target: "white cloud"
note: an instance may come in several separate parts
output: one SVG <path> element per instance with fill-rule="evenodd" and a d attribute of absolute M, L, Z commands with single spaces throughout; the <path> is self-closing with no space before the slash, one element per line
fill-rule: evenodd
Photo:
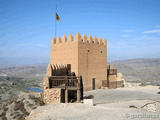
<path fill-rule="evenodd" d="M 150 30 L 142 32 L 144 34 L 156 33 L 160 33 L 160 29 L 156 29 L 154 30 Z"/>
<path fill-rule="evenodd" d="M 134 31 L 130 29 L 127 29 L 122 31 L 128 33 L 133 32 Z"/>
<path fill-rule="evenodd" d="M 128 38 L 130 36 L 126 34 L 122 35 L 121 36 L 121 37 L 126 38 Z"/>
<path fill-rule="evenodd" d="M 133 38 L 136 40 L 149 41 L 154 41 L 152 40 L 156 41 L 158 40 L 159 42 L 160 38 L 160 37 L 159 37 L 148 35 L 145 34 L 145 35 L 139 37 Z"/>
<path fill-rule="evenodd" d="M 149 36 L 147 35 L 142 35 L 144 36 L 136 37 L 135 40 L 145 40 L 149 38 Z"/>
<path fill-rule="evenodd" d="M 160 28 L 160 25 L 156 25 L 155 28 Z"/>

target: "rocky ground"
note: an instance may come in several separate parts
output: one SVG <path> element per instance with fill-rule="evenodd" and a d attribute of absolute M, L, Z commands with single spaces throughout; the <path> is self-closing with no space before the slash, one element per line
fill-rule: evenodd
<path fill-rule="evenodd" d="M 25 66 L 21 67 L 11 67 L 0 69 L 0 120 L 24 120 L 24 119 L 31 111 L 33 109 L 41 105 L 43 105 L 42 99 L 42 95 L 33 91 L 28 90 L 28 88 L 33 88 L 31 87 L 39 88 L 43 88 L 43 79 L 45 72 L 45 71 L 41 69 L 41 66 L 37 67 L 37 66 Z M 38 67 L 38 71 L 37 69 Z"/>
<path fill-rule="evenodd" d="M 45 75 L 47 64 L 40 65 L 36 65 L 11 67 L 0 67 L 0 120 L 22 120 L 26 117 L 31 113 L 30 117 L 37 111 L 44 107 L 44 109 L 49 109 L 48 107 L 56 108 L 60 112 L 59 115 L 54 109 L 52 113 L 54 116 L 50 115 L 50 112 L 48 112 L 48 118 L 45 116 L 46 120 L 59 119 L 73 119 L 77 118 L 86 119 L 104 119 L 108 116 L 113 116 L 113 119 L 118 118 L 123 119 L 125 115 L 129 114 L 131 117 L 138 114 L 133 114 L 129 111 L 134 111 L 133 113 L 137 112 L 137 110 L 145 110 L 146 106 L 142 109 L 142 106 L 148 103 L 154 103 L 152 104 L 148 104 L 151 108 L 155 109 L 159 103 L 160 97 L 159 99 L 160 91 L 158 88 L 152 87 L 145 87 L 145 85 L 153 85 L 158 86 L 160 82 L 160 58 L 155 59 L 139 59 L 113 62 L 114 65 L 118 72 L 122 72 L 124 77 L 127 82 L 131 82 L 127 86 L 127 88 L 120 88 L 113 90 L 101 90 L 91 91 L 84 94 L 88 95 L 90 94 L 94 95 L 94 101 L 97 106 L 90 106 L 82 104 L 66 104 L 50 105 L 39 107 L 37 107 L 43 105 L 41 97 L 43 96 L 38 93 L 31 91 L 27 90 L 27 88 L 34 87 L 43 89 L 43 78 Z M 69 113 L 63 115 L 60 117 L 60 113 L 64 113 Z M 69 111 L 72 107 L 73 110 L 67 112 L 68 109 Z M 36 108 L 38 108 L 37 110 L 31 111 Z M 137 87 L 137 85 L 141 85 L 141 87 Z M 123 111 L 125 114 L 121 115 Z M 61 109 L 65 107 L 67 109 Z M 72 112 L 74 115 L 72 116 Z M 37 117 L 35 120 L 39 118 Z M 153 102 L 158 101 L 155 103 Z"/>
<path fill-rule="evenodd" d="M 5 101 L 5 103 L 0 104 L 1 109 L 0 110 L 0 119 L 3 120 L 25 120 L 25 117 L 29 115 L 29 114 L 32 110 L 37 108 L 39 106 L 44 105 L 44 104 L 42 100 L 42 95 L 38 93 L 32 93 L 34 92 L 30 93 L 20 92 L 18 96 L 11 99 Z"/>
<path fill-rule="evenodd" d="M 145 120 L 159 120 L 160 118 L 160 95 L 156 93 L 160 91 L 157 86 L 148 86 L 144 87 L 140 86 L 136 86 L 136 87 L 125 88 L 111 89 L 102 89 L 86 92 L 85 95 L 94 95 L 94 101 L 95 105 L 94 106 L 85 104 L 78 104 L 74 103 L 66 104 L 50 104 L 43 106 L 39 107 L 31 112 L 29 116 L 25 119 L 30 120 L 133 120 L 131 119 L 138 120 L 142 119 Z"/>

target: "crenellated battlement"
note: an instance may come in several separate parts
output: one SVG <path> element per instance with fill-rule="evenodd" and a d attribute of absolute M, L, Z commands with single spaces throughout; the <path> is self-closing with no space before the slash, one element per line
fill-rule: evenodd
<path fill-rule="evenodd" d="M 89 35 L 87 39 L 87 37 L 84 33 L 82 37 L 81 36 L 77 31 L 77 33 L 74 37 L 72 34 L 69 34 L 68 39 L 65 34 L 64 34 L 62 38 L 59 36 L 56 38 L 52 38 L 51 40 L 51 44 L 60 44 L 65 43 L 78 42 L 82 43 L 86 44 L 84 43 L 88 44 L 92 44 L 105 45 L 107 44 L 107 40 L 105 38 L 101 39 L 103 38 L 99 38 L 95 37 L 97 36 L 93 37 L 90 35 Z"/>
<path fill-rule="evenodd" d="M 107 81 L 107 40 L 104 38 L 98 38 L 95 36 L 88 35 L 88 36 L 84 34 L 82 36 L 78 33 L 76 33 L 76 35 L 69 34 L 68 36 L 64 35 L 60 37 L 60 36 L 51 39 L 50 60 L 50 64 L 48 64 L 46 76 L 44 79 L 44 99 L 45 103 L 49 103 L 64 102 L 64 97 L 67 103 L 69 99 L 72 100 L 71 96 L 72 92 L 75 92 L 75 96 L 77 93 L 77 99 L 79 102 L 82 95 L 83 97 L 82 93 L 80 96 L 80 92 L 82 89 L 82 82 L 83 84 L 83 90 L 87 91 L 88 90 L 92 90 L 101 88 L 102 84 L 102 81 Z M 81 76 L 81 81 L 78 81 L 77 76 Z"/>
<path fill-rule="evenodd" d="M 93 79 L 96 79 L 95 86 L 96 89 L 101 87 L 102 83 L 102 80 L 106 80 L 107 78 L 107 67 L 106 69 L 107 61 L 107 41 L 104 37 L 103 40 L 101 37 L 99 38 L 95 36 L 89 35 L 88 36 L 85 34 L 81 35 L 77 32 L 76 35 L 69 34 L 68 36 L 64 35 L 60 37 L 61 36 L 57 36 L 57 38 L 52 38 L 51 43 L 51 50 L 50 63 L 48 66 L 47 72 L 47 76 L 64 76 L 69 73 L 73 73 L 77 76 L 82 76 L 83 81 L 84 85 L 84 90 L 89 90 L 93 89 L 92 84 L 91 85 Z M 69 68 L 65 65 L 70 64 L 70 68 Z"/>

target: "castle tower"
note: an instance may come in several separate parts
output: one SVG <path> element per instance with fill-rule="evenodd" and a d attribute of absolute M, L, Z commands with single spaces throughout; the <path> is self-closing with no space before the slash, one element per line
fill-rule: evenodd
<path fill-rule="evenodd" d="M 71 64 L 71 72 L 75 72 L 76 76 L 82 76 L 83 82 L 84 90 L 89 90 L 101 88 L 102 84 L 102 80 L 107 80 L 107 43 L 106 39 L 104 39 L 102 40 L 101 38 L 97 39 L 97 37 L 88 36 L 88 39 L 87 36 L 85 34 L 81 37 L 82 36 L 78 33 L 73 37 L 71 33 L 68 37 L 68 38 L 64 35 L 61 39 L 59 36 L 55 39 L 54 37 L 51 41 L 51 47 L 50 64 L 48 70 L 47 68 L 48 74 L 49 77 L 52 72 L 49 72 L 50 69 L 51 71 L 53 67 L 51 66 L 56 65 L 62 65 Z"/>

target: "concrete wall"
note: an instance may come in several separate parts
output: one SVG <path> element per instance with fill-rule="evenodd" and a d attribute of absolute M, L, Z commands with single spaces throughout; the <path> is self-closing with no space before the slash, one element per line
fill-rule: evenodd
<path fill-rule="evenodd" d="M 84 90 L 91 90 L 92 88 L 92 78 L 95 78 L 95 82 L 96 86 L 95 87 L 96 89 L 101 87 L 102 83 L 102 80 L 106 80 L 107 78 L 107 42 L 104 38 L 103 41 L 101 38 L 97 39 L 96 37 L 92 38 L 92 36 L 89 36 L 87 40 L 86 34 L 85 36 L 84 34 L 82 38 L 78 32 L 73 39 L 73 36 L 70 34 L 67 39 L 65 35 L 64 35 L 62 39 L 58 36 L 57 39 L 54 39 L 54 37 L 51 41 L 51 49 L 50 64 L 71 64 L 71 72 L 75 72 L 77 76 L 78 76 L 82 75 Z"/>

